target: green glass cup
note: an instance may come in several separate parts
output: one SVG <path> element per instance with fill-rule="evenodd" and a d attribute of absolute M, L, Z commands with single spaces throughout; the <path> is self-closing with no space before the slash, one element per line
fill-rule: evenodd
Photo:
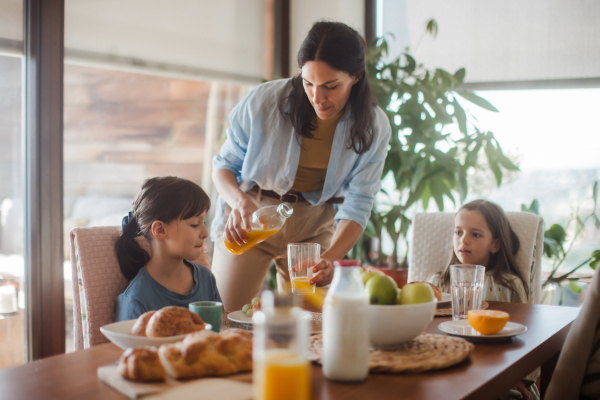
<path fill-rule="evenodd" d="M 223 311 L 224 310 L 222 302 L 212 301 L 199 301 L 197 302 L 193 302 L 189 304 L 189 310 L 199 315 L 204 322 L 212 325 L 212 330 L 218 333 L 220 329 Z"/>

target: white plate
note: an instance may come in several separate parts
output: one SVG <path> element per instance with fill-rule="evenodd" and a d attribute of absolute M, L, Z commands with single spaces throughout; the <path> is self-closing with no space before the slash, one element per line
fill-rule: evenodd
<path fill-rule="evenodd" d="M 229 313 L 227 316 L 229 320 L 239 323 L 246 324 L 252 324 L 252 318 L 247 316 L 240 310 Z"/>
<path fill-rule="evenodd" d="M 227 314 L 228 319 L 234 322 L 251 325 L 253 324 L 251 317 L 248 317 L 240 310 L 229 313 L 228 316 Z M 316 333 L 321 332 L 320 326 L 314 326 L 312 323 L 312 316 L 310 312 L 305 315 L 307 319 L 311 320 L 311 333 Z"/>
<path fill-rule="evenodd" d="M 495 334 L 489 335 L 483 335 L 472 328 L 467 320 L 454 320 L 441 323 L 438 327 L 438 329 L 445 333 L 470 339 L 485 340 L 491 339 L 508 338 L 521 334 L 527 331 L 527 327 L 521 324 L 515 323 L 509 321 L 501 331 Z"/>
<path fill-rule="evenodd" d="M 450 293 L 442 293 L 442 296 L 440 301 L 438 301 L 437 305 L 439 308 L 443 307 L 447 307 L 451 305 L 451 303 L 452 297 Z"/>
<path fill-rule="evenodd" d="M 186 335 L 182 335 L 160 338 L 155 338 L 136 336 L 130 334 L 132 328 L 136 321 L 136 319 L 123 321 L 106 325 L 100 328 L 100 331 L 113 343 L 122 349 L 126 349 L 130 347 L 147 346 L 151 346 L 158 347 L 165 343 L 174 343 L 182 340 Z M 205 324 L 205 329 L 212 329 L 212 325 L 208 324 Z"/>

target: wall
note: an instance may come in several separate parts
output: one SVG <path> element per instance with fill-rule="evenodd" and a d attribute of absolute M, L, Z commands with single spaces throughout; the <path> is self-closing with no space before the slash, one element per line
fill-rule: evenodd
<path fill-rule="evenodd" d="M 314 22 L 322 19 L 343 22 L 354 28 L 364 36 L 364 14 L 365 9 L 364 0 L 290 0 L 290 74 L 293 75 L 297 74 L 297 54 L 303 41 Z"/>

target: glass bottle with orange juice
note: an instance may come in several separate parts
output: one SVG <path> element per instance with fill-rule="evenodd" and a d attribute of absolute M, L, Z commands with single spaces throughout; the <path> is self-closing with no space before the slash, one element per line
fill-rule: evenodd
<path fill-rule="evenodd" d="M 294 297 L 290 295 L 276 295 L 272 292 L 266 291 L 262 294 L 262 309 L 253 314 L 253 377 L 255 393 L 254 400 L 309 400 L 311 396 L 310 373 L 310 364 L 307 357 L 308 351 L 310 314 L 294 305 Z"/>
<path fill-rule="evenodd" d="M 267 239 L 275 234 L 281 229 L 287 218 L 291 216 L 293 212 L 292 206 L 288 203 L 283 202 L 277 206 L 265 206 L 254 212 L 251 219 L 251 230 L 249 233 L 244 226 L 244 231 L 248 240 L 246 243 L 239 244 L 234 241 L 230 243 L 224 235 L 224 243 L 227 249 L 232 253 L 238 255 L 245 252 L 259 243 Z"/>

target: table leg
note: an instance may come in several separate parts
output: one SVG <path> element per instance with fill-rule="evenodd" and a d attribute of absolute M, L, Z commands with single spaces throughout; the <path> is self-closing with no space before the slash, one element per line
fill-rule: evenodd
<path fill-rule="evenodd" d="M 551 379 L 557 363 L 560 353 L 558 352 L 541 365 L 540 386 L 540 396 L 541 400 L 543 400 Z"/>

